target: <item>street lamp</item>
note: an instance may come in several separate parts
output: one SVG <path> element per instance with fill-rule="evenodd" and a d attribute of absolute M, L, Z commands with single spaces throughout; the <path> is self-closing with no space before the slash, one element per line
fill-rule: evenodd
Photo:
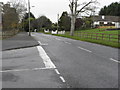
<path fill-rule="evenodd" d="M 30 0 L 28 0 L 28 9 L 29 21 L 29 36 L 31 36 L 30 24 Z"/>

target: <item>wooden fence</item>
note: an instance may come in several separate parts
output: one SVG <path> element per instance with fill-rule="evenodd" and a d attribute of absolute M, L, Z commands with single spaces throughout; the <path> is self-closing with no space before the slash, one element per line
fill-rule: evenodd
<path fill-rule="evenodd" d="M 120 34 L 112 34 L 98 33 L 90 33 L 86 32 L 88 33 L 84 32 L 78 32 L 74 35 L 80 37 L 81 38 L 85 38 L 99 40 L 103 40 L 112 42 L 116 42 L 120 43 Z"/>

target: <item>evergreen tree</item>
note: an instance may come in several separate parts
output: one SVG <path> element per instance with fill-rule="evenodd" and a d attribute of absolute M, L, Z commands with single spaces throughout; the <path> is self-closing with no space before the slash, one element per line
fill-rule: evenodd
<path fill-rule="evenodd" d="M 45 29 L 51 29 L 52 25 L 52 22 L 49 20 L 51 19 L 49 19 L 45 16 L 39 16 L 41 17 L 37 18 L 36 22 L 37 20 L 37 25 L 38 31 L 40 28 L 40 30 L 44 28 Z"/>
<path fill-rule="evenodd" d="M 30 11 L 30 17 L 29 19 L 29 14 L 27 13 L 26 12 L 22 21 L 23 22 L 23 26 L 24 30 L 28 32 L 29 30 L 29 20 L 30 18 L 31 29 L 34 30 L 35 28 L 35 23 L 34 25 L 35 21 L 35 17 Z"/>
<path fill-rule="evenodd" d="M 58 23 L 61 30 L 64 30 L 62 29 L 66 30 L 70 30 L 70 27 L 71 21 L 70 17 L 69 17 L 67 12 L 63 12 L 60 18 Z"/>
<path fill-rule="evenodd" d="M 116 16 L 120 16 L 120 10 L 119 12 L 120 8 L 120 3 L 116 2 L 115 3 L 111 3 L 109 6 L 105 6 L 100 10 L 99 15 L 103 15 Z"/>

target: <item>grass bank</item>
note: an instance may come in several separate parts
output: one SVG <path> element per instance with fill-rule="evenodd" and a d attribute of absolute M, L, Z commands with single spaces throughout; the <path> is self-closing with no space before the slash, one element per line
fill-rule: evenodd
<path fill-rule="evenodd" d="M 116 30 L 108 31 L 105 29 L 88 29 L 86 30 L 78 30 L 74 32 L 74 36 L 70 36 L 70 32 L 65 32 L 67 33 L 63 35 L 57 34 L 54 36 L 59 36 L 73 39 L 78 40 L 85 41 L 93 43 L 100 44 L 112 47 L 119 48 L 120 48 L 120 42 L 118 41 L 119 39 L 118 40 L 119 36 L 118 37 L 120 30 Z"/>

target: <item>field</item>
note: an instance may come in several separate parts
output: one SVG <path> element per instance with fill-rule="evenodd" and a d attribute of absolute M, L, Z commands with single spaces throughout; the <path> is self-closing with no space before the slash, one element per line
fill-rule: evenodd
<path fill-rule="evenodd" d="M 108 31 L 105 29 L 89 29 L 87 30 L 78 30 L 74 32 L 74 36 L 70 36 L 70 32 L 66 32 L 66 34 L 64 35 L 56 35 L 59 36 L 75 39 L 78 40 L 86 41 L 90 42 L 104 45 L 118 48 L 120 47 L 120 39 L 119 41 L 120 36 L 119 32 L 120 30 L 116 30 Z"/>

